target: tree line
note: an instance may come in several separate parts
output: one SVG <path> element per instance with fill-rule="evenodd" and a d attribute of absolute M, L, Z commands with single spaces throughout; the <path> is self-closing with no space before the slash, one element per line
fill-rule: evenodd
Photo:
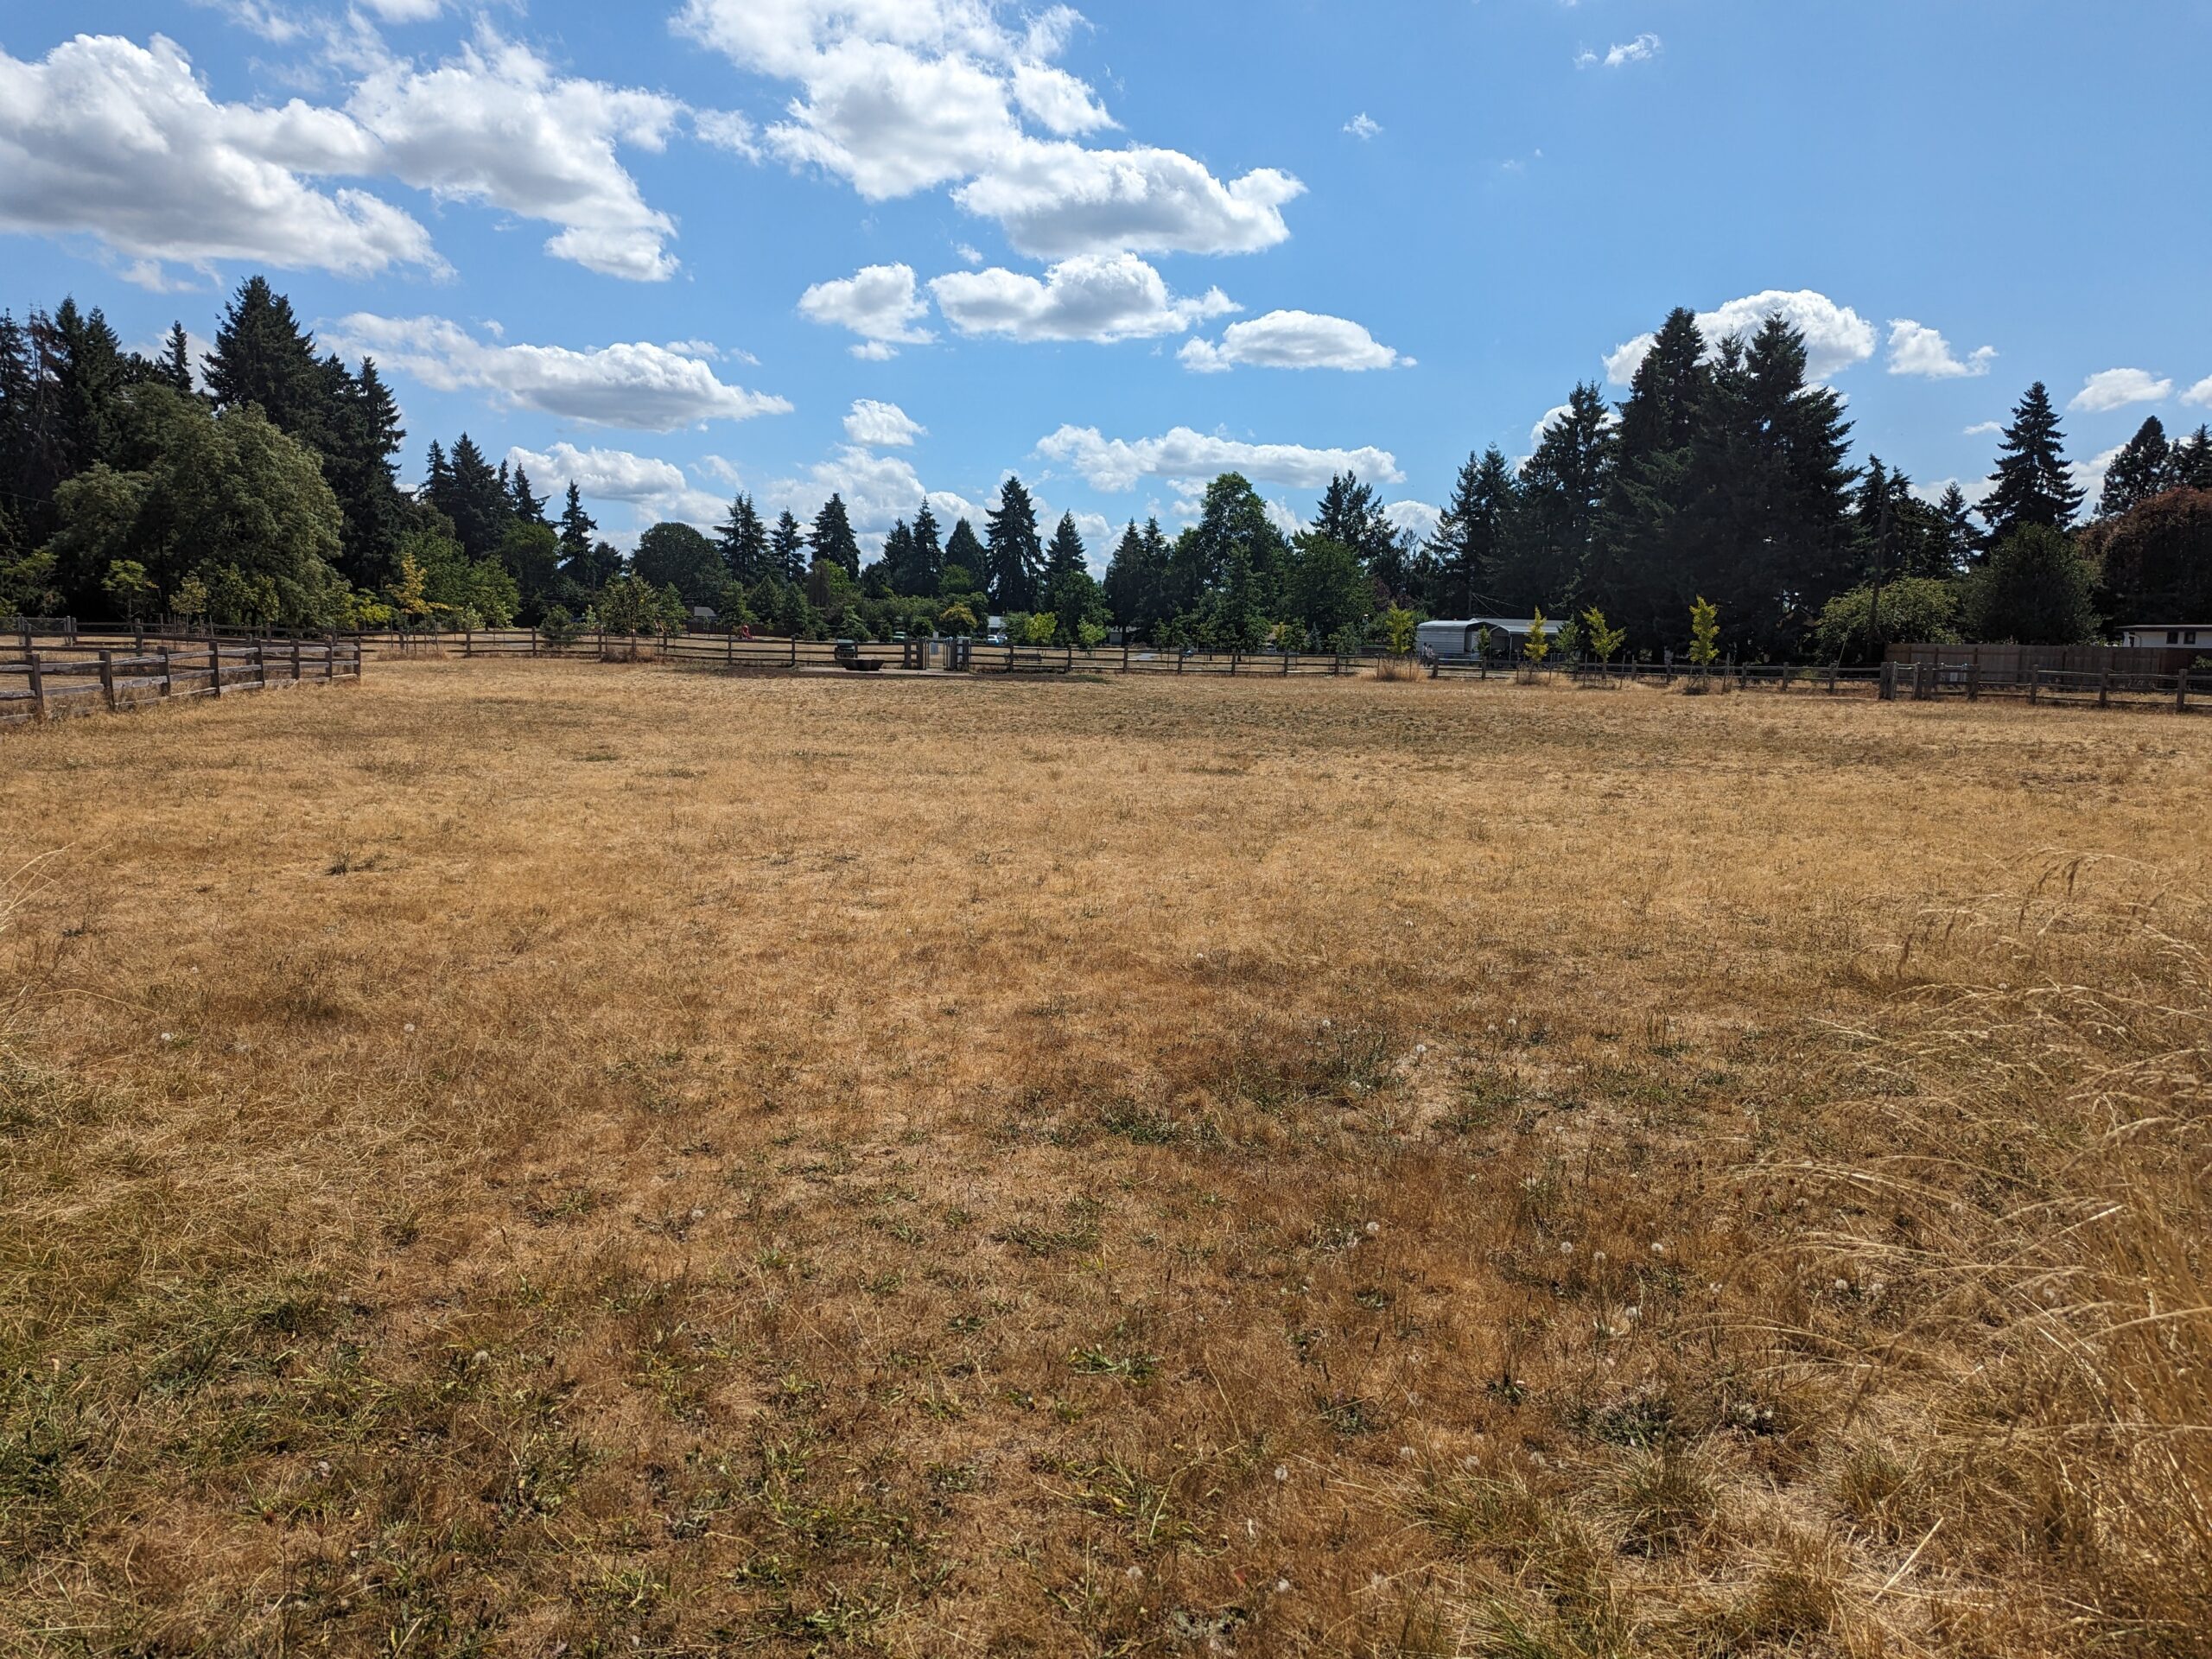
<path fill-rule="evenodd" d="M 1878 456 L 1854 465 L 1841 397 L 1810 378 L 1803 337 L 1777 317 L 1745 339 L 1707 340 L 1686 308 L 1667 317 L 1619 404 L 1580 384 L 1517 467 L 1495 446 L 1467 459 L 1431 535 L 1395 524 L 1371 486 L 1349 474 L 1332 479 L 1311 523 L 1286 528 L 1246 478 L 1227 473 L 1207 486 L 1195 522 L 1170 537 L 1155 519 L 1125 526 L 1097 579 L 1071 514 L 1045 536 L 1030 490 L 1009 475 L 986 513 L 945 525 L 926 499 L 867 558 L 839 495 L 804 522 L 739 494 L 711 532 L 679 522 L 652 525 L 626 556 L 601 536 L 574 483 L 555 509 L 520 467 L 493 462 L 468 435 L 429 444 L 422 486 L 402 489 L 397 467 L 406 435 L 375 363 L 321 352 L 283 296 L 257 276 L 236 289 L 197 372 L 181 323 L 155 356 L 125 351 L 98 308 L 0 316 L 0 610 L 312 627 L 411 626 L 682 626 L 696 614 L 810 637 L 978 631 L 994 615 L 1025 640 L 1094 644 L 1112 626 L 1163 646 L 1351 648 L 1403 641 L 1420 616 L 1587 617 L 1643 657 L 1684 645 L 1698 607 L 1745 658 L 1860 658 L 1901 638 L 2074 643 L 2124 623 L 2212 618 L 2212 435 L 2171 437 L 2153 417 L 2115 459 L 2093 512 L 2073 480 L 2057 412 L 2041 384 L 2029 389 L 2005 427 L 1989 491 L 1974 508 L 1955 484 L 1932 503 Z"/>

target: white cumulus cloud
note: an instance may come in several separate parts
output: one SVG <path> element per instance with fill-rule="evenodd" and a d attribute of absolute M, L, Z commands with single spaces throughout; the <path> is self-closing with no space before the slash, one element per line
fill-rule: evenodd
<path fill-rule="evenodd" d="M 595 448 L 582 451 L 565 442 L 556 442 L 548 452 L 516 447 L 508 451 L 507 461 L 527 469 L 536 490 L 563 493 L 572 481 L 582 494 L 599 499 L 647 503 L 681 494 L 689 486 L 685 473 L 674 463 L 628 452 Z"/>
<path fill-rule="evenodd" d="M 853 404 L 843 423 L 848 437 L 855 444 L 875 448 L 911 447 L 918 436 L 926 435 L 927 429 L 913 420 L 897 404 L 870 399 L 860 399 Z"/>
<path fill-rule="evenodd" d="M 2161 402 L 2171 394 L 2174 384 L 2171 379 L 2158 378 L 2140 368 L 2117 368 L 2090 375 L 2069 405 L 2076 411 L 2105 412 L 2139 404 Z"/>
<path fill-rule="evenodd" d="M 851 277 L 830 280 L 810 286 L 802 296 L 798 308 L 803 315 L 820 324 L 842 327 L 862 337 L 863 344 L 854 347 L 854 354 L 872 360 L 883 360 L 896 355 L 894 345 L 926 343 L 934 337 L 918 325 L 929 307 L 919 296 L 913 268 L 901 264 L 864 266 Z"/>
<path fill-rule="evenodd" d="M 1986 375 L 1998 355 L 1993 347 L 1981 346 L 1961 359 L 1939 331 L 1909 319 L 1891 319 L 1888 373 L 1934 379 L 1976 378 Z"/>
<path fill-rule="evenodd" d="M 324 342 L 349 354 L 366 353 L 438 391 L 485 391 L 504 404 L 607 426 L 664 432 L 716 420 L 738 421 L 764 414 L 789 412 L 791 405 L 782 397 L 757 393 L 722 382 L 709 362 L 644 341 L 581 350 L 550 346 L 486 343 L 453 321 L 435 317 L 394 318 L 359 312 L 343 318 Z"/>
<path fill-rule="evenodd" d="M 677 267 L 664 245 L 675 234 L 671 219 L 649 206 L 615 154 L 619 145 L 659 152 L 687 109 L 664 95 L 557 75 L 529 48 L 487 35 L 453 60 L 427 71 L 392 59 L 378 65 L 355 86 L 347 110 L 382 145 L 384 164 L 404 181 L 444 199 L 480 202 L 563 227 L 545 245 L 547 253 L 603 274 L 633 280 L 665 280 Z"/>
<path fill-rule="evenodd" d="M 1076 256 L 1049 269 L 1042 280 L 1001 268 L 943 275 L 929 284 L 938 309 L 948 323 L 963 334 L 998 336 L 1022 340 L 1079 340 L 1103 342 L 1185 332 L 1194 323 L 1237 308 L 1217 288 L 1196 298 L 1177 298 L 1154 268 L 1133 254 Z"/>
<path fill-rule="evenodd" d="M 1808 354 L 1808 373 L 1821 381 L 1875 355 L 1877 339 L 1874 327 L 1853 310 L 1814 290 L 1767 290 L 1730 302 L 1695 318 L 1710 351 L 1724 338 L 1750 339 L 1770 316 L 1778 315 L 1804 335 Z M 1609 381 L 1618 385 L 1629 385 L 1655 342 L 1655 335 L 1645 333 L 1605 356 Z"/>
<path fill-rule="evenodd" d="M 380 145 L 346 114 L 294 100 L 276 109 L 219 103 L 209 97 L 181 47 L 158 34 L 144 48 L 121 37 L 80 35 L 56 48 L 41 62 L 21 61 L 0 50 L 0 229 L 38 233 L 87 232 L 118 251 L 149 262 L 173 261 L 203 269 L 221 259 L 365 276 L 398 266 L 442 270 L 426 229 L 405 211 L 358 188 L 322 189 L 313 180 L 376 172 Z"/>
<path fill-rule="evenodd" d="M 1344 132 L 1365 141 L 1370 140 L 1380 134 L 1382 130 L 1382 125 L 1363 111 L 1355 116 L 1343 129 Z"/>
<path fill-rule="evenodd" d="M 1388 504 L 1384 509 L 1385 517 L 1401 531 L 1409 533 L 1417 540 L 1425 542 L 1435 534 L 1442 515 L 1441 509 L 1433 504 L 1408 499 Z"/>
<path fill-rule="evenodd" d="M 883 200 L 945 185 L 966 210 L 1000 220 L 1016 249 L 1045 260 L 1120 251 L 1232 252 L 1273 245 L 1289 234 L 1279 208 L 1303 188 L 1285 173 L 1262 168 L 1226 181 L 1182 152 L 1146 145 L 1095 150 L 1074 140 L 1114 124 L 1095 89 L 1052 62 L 1081 19 L 1066 6 L 1048 7 L 1017 31 L 989 0 L 687 0 L 677 25 L 745 68 L 798 84 L 785 117 L 760 135 L 762 148 L 794 165 L 816 167 L 847 181 L 867 200 Z"/>
<path fill-rule="evenodd" d="M 2212 406 L 2212 377 L 2209 377 L 2194 385 L 2183 394 L 2182 401 L 2192 406 Z"/>
<path fill-rule="evenodd" d="M 1198 480 L 1234 469 L 1251 479 L 1298 487 L 1320 487 L 1338 473 L 1351 472 L 1375 481 L 1397 482 L 1403 477 L 1393 454 L 1376 448 L 1320 448 L 1293 444 L 1257 444 L 1202 434 L 1179 425 L 1161 436 L 1133 441 L 1105 438 L 1097 429 L 1064 425 L 1037 444 L 1039 454 L 1071 464 L 1092 487 L 1110 493 L 1128 493 L 1146 477 Z"/>
<path fill-rule="evenodd" d="M 1280 310 L 1228 327 L 1218 343 L 1193 339 L 1178 355 L 1187 368 L 1198 372 L 1221 372 L 1238 365 L 1298 369 L 1322 368 L 1356 372 L 1411 365 L 1413 361 L 1376 340 L 1364 327 L 1350 320 L 1299 310 Z"/>
<path fill-rule="evenodd" d="M 954 191 L 954 200 L 969 212 L 999 220 L 1014 247 L 1033 257 L 1049 259 L 1117 251 L 1215 254 L 1256 251 L 1287 240 L 1289 232 L 1280 209 L 1306 188 L 1294 176 L 1262 168 L 1224 183 L 1197 161 L 1175 150 L 1135 145 L 1118 150 L 1090 149 L 1071 143 L 1023 140 L 995 160 L 989 170 Z"/>

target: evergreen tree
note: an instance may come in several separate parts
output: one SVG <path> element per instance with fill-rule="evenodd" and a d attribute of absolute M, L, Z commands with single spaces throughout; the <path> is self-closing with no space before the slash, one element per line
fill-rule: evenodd
<path fill-rule="evenodd" d="M 1425 550 L 1436 578 L 1432 603 L 1440 613 L 1465 619 L 1490 602 L 1491 584 L 1503 565 L 1509 528 L 1518 503 L 1518 488 L 1510 467 L 1502 451 L 1493 444 L 1479 457 L 1471 454 L 1461 468 L 1451 498 Z"/>
<path fill-rule="evenodd" d="M 320 448 L 323 442 L 328 385 L 310 337 L 300 327 L 288 298 L 274 291 L 264 277 L 254 276 L 241 284 L 226 311 L 204 366 L 207 383 L 219 406 L 226 409 L 257 404 L 280 429 Z"/>
<path fill-rule="evenodd" d="M 593 536 L 599 527 L 582 505 L 579 487 L 573 479 L 569 484 L 557 531 L 562 574 L 587 591 L 595 590 L 605 580 L 596 569 Z"/>
<path fill-rule="evenodd" d="M 816 563 L 827 563 L 843 571 L 848 576 L 857 578 L 860 568 L 860 554 L 856 537 L 850 525 L 849 515 L 840 494 L 834 493 L 817 515 L 810 532 L 809 544 Z"/>
<path fill-rule="evenodd" d="M 2100 518 L 2114 518 L 2175 486 L 2175 451 L 2158 417 L 2149 416 L 2111 464 L 2097 510 Z"/>
<path fill-rule="evenodd" d="M 528 524 L 543 525 L 548 523 L 543 513 L 548 498 L 537 496 L 533 492 L 525 470 L 517 462 L 508 483 L 512 509 L 517 520 Z"/>
<path fill-rule="evenodd" d="M 1046 555 L 1045 579 L 1048 590 L 1055 579 L 1071 572 L 1087 572 L 1088 565 L 1086 550 L 1071 513 L 1064 513 Z"/>
<path fill-rule="evenodd" d="M 1332 476 L 1318 507 L 1312 526 L 1314 534 L 1351 549 L 1379 583 L 1394 596 L 1404 596 L 1410 588 L 1412 575 L 1406 537 L 1391 520 L 1375 490 L 1350 473 Z"/>
<path fill-rule="evenodd" d="M 426 500 L 453 524 L 454 533 L 470 561 L 494 557 L 515 515 L 510 488 L 466 432 L 457 439 L 444 466 L 442 478 L 426 487 Z"/>
<path fill-rule="evenodd" d="M 1697 588 L 1694 550 L 1698 441 L 1715 411 L 1713 376 L 1694 314 L 1679 307 L 1666 318 L 1632 380 L 1630 396 L 1621 406 L 1605 501 L 1585 572 L 1586 587 L 1608 613 L 1638 638 L 1672 638 Z"/>
<path fill-rule="evenodd" d="M 885 595 L 905 591 L 899 582 L 907 579 L 915 561 L 914 532 L 904 518 L 896 521 L 886 537 L 881 558 L 866 568 L 862 574 L 864 591 L 868 586 L 871 575 L 879 579 Z"/>
<path fill-rule="evenodd" d="M 398 550 L 413 517 L 397 481 L 396 461 L 405 436 L 396 403 L 372 360 L 365 359 L 359 376 L 348 373 L 334 356 L 324 365 L 332 399 L 324 422 L 324 472 L 339 500 L 344 520 L 339 569 L 358 588 L 376 590 L 397 576 Z"/>
<path fill-rule="evenodd" d="M 73 299 L 65 299 L 52 316 L 52 370 L 54 384 L 54 410 L 62 476 L 73 475 L 111 457 L 123 411 L 120 401 L 130 375 L 119 340 L 99 308 L 80 314 Z"/>
<path fill-rule="evenodd" d="M 1803 336 L 1778 317 L 1770 318 L 1747 346 L 1726 339 L 1713 355 L 1712 414 L 1700 423 L 1691 479 L 1696 504 L 1688 538 L 1695 592 L 1713 600 L 1740 649 L 1782 654 L 1796 647 L 1831 599 L 1855 584 L 1864 554 L 1850 515 L 1849 425 L 1834 391 L 1808 384 Z"/>
<path fill-rule="evenodd" d="M 919 505 L 912 524 L 910 563 L 904 575 L 904 586 L 895 580 L 893 591 L 902 594 L 919 596 L 935 595 L 938 591 L 944 555 L 941 543 L 939 524 L 925 497 Z"/>
<path fill-rule="evenodd" d="M 435 502 L 442 492 L 450 492 L 452 472 L 442 444 L 435 438 L 430 441 L 426 459 L 425 478 L 420 492 L 421 498 L 427 502 Z"/>
<path fill-rule="evenodd" d="M 949 594 L 957 592 L 982 594 L 988 579 L 986 551 L 969 520 L 964 518 L 959 518 L 946 542 L 940 578 L 940 593 Z"/>
<path fill-rule="evenodd" d="M 985 533 L 987 550 L 985 575 L 988 601 L 1001 612 L 1033 610 L 1040 592 L 1044 570 L 1044 554 L 1039 534 L 1033 501 L 1018 477 L 1009 474 L 1001 486 L 998 505 L 988 514 Z"/>
<path fill-rule="evenodd" d="M 2191 436 L 2175 447 L 2171 465 L 2171 473 L 2177 486 L 2212 492 L 2212 429 L 2201 425 Z"/>
<path fill-rule="evenodd" d="M 1571 613 L 1591 551 L 1611 465 L 1611 412 L 1596 385 L 1577 385 L 1565 410 L 1546 429 L 1520 478 L 1522 511 L 1516 513 L 1506 550 L 1491 580 L 1496 602 L 1510 615 L 1524 616 L 1540 605 L 1555 613 Z"/>
<path fill-rule="evenodd" d="M 2062 531 L 2070 529 L 2082 505 L 2083 493 L 2072 481 L 2063 452 L 2063 435 L 2045 386 L 2038 381 L 2024 394 L 2004 434 L 1992 491 L 1980 508 L 1993 543 L 2004 541 L 2019 526 L 2035 524 Z"/>
<path fill-rule="evenodd" d="M 772 571 L 787 582 L 797 582 L 804 580 L 806 571 L 806 539 L 802 528 L 791 512 L 786 508 L 781 514 L 772 535 L 770 543 Z"/>
<path fill-rule="evenodd" d="M 181 394 L 190 395 L 195 391 L 195 380 L 190 359 L 188 337 L 181 321 L 174 323 L 166 340 L 162 355 L 156 365 L 156 378 Z"/>
<path fill-rule="evenodd" d="M 1104 595 L 1113 622 L 1147 640 L 1156 640 L 1158 630 L 1171 613 L 1165 601 L 1169 548 L 1156 518 L 1151 518 L 1141 532 L 1132 519 L 1109 560 L 1103 584 Z"/>
<path fill-rule="evenodd" d="M 749 495 L 742 493 L 734 497 L 728 517 L 716 528 L 721 554 L 731 579 L 749 588 L 770 573 L 770 550 L 767 528 Z"/>
<path fill-rule="evenodd" d="M 1956 480 L 1948 484 L 1936 507 L 1943 528 L 1948 569 L 1953 571 L 1962 571 L 1980 559 L 1983 544 L 1974 524 L 1972 510 Z"/>

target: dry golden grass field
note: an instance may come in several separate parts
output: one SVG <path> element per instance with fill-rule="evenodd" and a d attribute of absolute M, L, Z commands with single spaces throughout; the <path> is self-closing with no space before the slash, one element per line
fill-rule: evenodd
<path fill-rule="evenodd" d="M 1369 682 L 938 683 L 707 678 L 649 666 L 378 662 L 362 685 L 0 733 L 0 1648 L 10 1655 L 2188 1655 L 2211 1627 L 2212 722 L 2097 712 Z"/>

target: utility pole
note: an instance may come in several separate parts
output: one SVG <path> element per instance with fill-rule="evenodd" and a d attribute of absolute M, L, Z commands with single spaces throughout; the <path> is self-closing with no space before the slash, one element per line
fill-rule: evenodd
<path fill-rule="evenodd" d="M 1878 507 L 1873 575 L 1870 607 L 1870 645 L 1878 661 L 1887 655 L 1882 645 L 1879 627 L 1879 603 L 1884 582 L 1886 547 L 1891 534 L 1891 493 L 1886 471 L 1878 458 L 1870 458 L 1874 486 L 1878 493 Z"/>

